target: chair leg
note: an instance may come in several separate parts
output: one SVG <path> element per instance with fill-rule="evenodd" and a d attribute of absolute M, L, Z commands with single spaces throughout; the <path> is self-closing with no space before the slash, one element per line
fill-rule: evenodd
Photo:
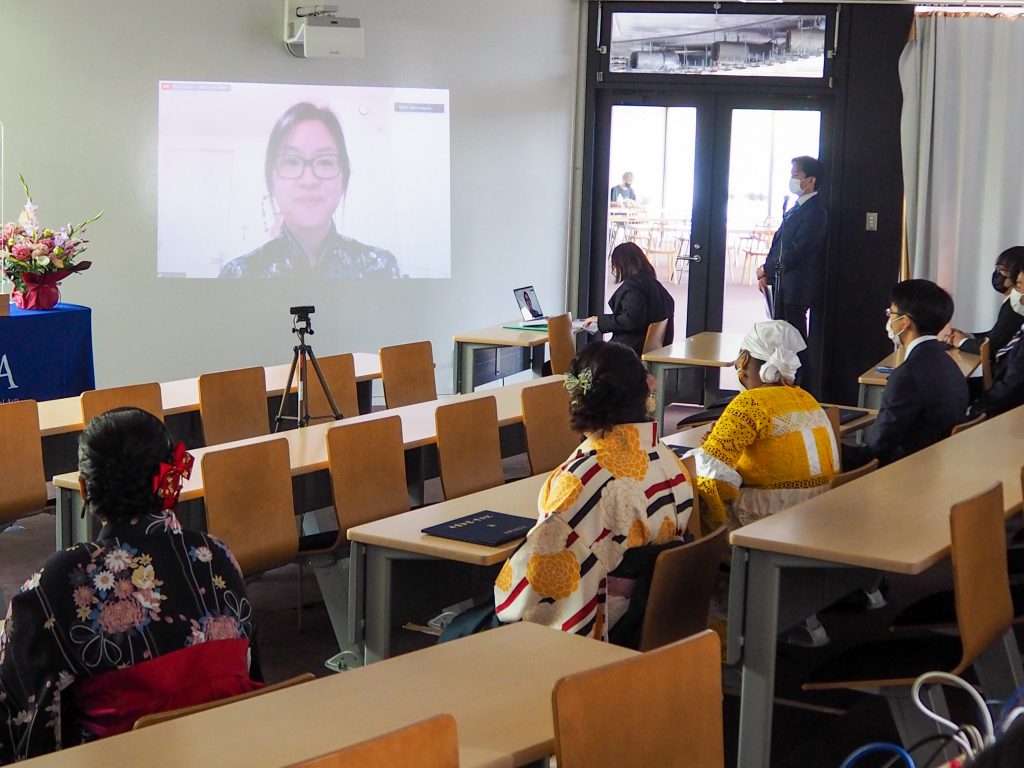
<path fill-rule="evenodd" d="M 886 700 L 904 747 L 908 748 L 926 738 L 947 733 L 939 724 L 925 716 L 912 701 L 909 687 L 881 688 L 880 693 Z M 937 685 L 929 685 L 921 689 L 921 700 L 930 710 L 949 720 L 949 714 L 942 687 Z M 911 753 L 915 762 L 922 762 L 935 752 L 936 748 L 934 742 L 929 742 Z M 950 742 L 943 750 L 943 761 L 948 762 L 958 756 L 959 750 L 955 742 Z"/>

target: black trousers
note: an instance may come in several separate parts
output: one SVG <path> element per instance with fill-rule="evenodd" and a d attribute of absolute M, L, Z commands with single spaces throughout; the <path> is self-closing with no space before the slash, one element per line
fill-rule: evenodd
<path fill-rule="evenodd" d="M 796 383 L 800 386 L 809 391 L 816 387 L 815 380 L 814 360 L 817 355 L 812 355 L 813 347 L 811 341 L 815 336 L 814 331 L 814 313 L 809 305 L 784 303 L 776 305 L 775 310 L 776 319 L 784 320 L 794 326 L 800 333 L 804 340 L 808 344 L 808 348 L 797 354 L 802 364 L 796 375 Z"/>

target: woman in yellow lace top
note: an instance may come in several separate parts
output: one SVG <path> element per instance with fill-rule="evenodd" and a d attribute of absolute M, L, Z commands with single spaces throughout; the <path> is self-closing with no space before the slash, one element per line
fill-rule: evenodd
<path fill-rule="evenodd" d="M 735 367 L 744 390 L 730 403 L 702 445 L 690 453 L 696 457 L 699 493 L 703 500 L 704 524 L 713 528 L 728 520 L 735 526 L 748 524 L 825 491 L 839 467 L 838 447 L 827 416 L 814 397 L 792 383 L 800 363 L 796 353 L 807 347 L 797 330 L 786 322 L 777 320 L 757 323 L 744 340 Z"/>

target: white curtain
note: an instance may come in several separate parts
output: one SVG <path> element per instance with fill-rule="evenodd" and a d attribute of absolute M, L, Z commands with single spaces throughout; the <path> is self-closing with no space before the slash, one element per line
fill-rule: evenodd
<path fill-rule="evenodd" d="M 900 59 L 900 75 L 904 98 L 901 128 L 910 275 L 934 280 L 953 294 L 957 307 L 953 325 L 966 330 L 985 330 L 992 326 L 1000 299 L 988 282 L 996 255 L 1012 245 L 1024 245 L 1024 16 L 936 12 L 918 13 L 911 37 Z"/>

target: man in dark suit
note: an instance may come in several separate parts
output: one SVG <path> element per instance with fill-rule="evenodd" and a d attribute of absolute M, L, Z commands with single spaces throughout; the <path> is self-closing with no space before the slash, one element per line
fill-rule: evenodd
<path fill-rule="evenodd" d="M 774 293 L 774 317 L 788 322 L 797 328 L 806 342 L 809 335 L 816 338 L 815 316 L 820 309 L 824 292 L 825 252 L 827 228 L 827 213 L 818 193 L 824 174 L 824 165 L 818 160 L 808 156 L 793 157 L 791 168 L 790 192 L 797 197 L 796 203 L 784 214 L 782 224 L 774 235 L 765 264 L 758 269 L 759 285 L 763 293 L 768 285 L 772 285 Z M 804 387 L 811 383 L 814 366 L 809 354 L 812 344 L 800 354 L 801 364 L 798 381 Z M 809 310 L 812 326 L 809 334 L 808 321 Z"/>
<path fill-rule="evenodd" d="M 1016 332 L 999 351 L 994 352 L 993 383 L 989 390 L 981 393 L 977 399 L 970 405 L 969 418 L 984 414 L 990 417 L 1024 404 L 1024 343 L 1021 344 L 1024 328 L 1019 328 Z M 1024 260 L 1019 260 L 1013 264 L 1012 273 L 1013 289 L 1007 302 L 1018 321 L 1024 313 L 1021 294 L 1024 287 Z"/>
<path fill-rule="evenodd" d="M 904 361 L 888 377 L 876 421 L 868 430 L 866 444 L 862 446 L 843 446 L 844 468 L 853 468 L 875 457 L 884 465 L 911 454 L 948 436 L 955 425 L 963 421 L 969 399 L 966 379 L 936 334 L 947 325 L 953 314 L 953 300 L 946 291 L 931 281 L 916 279 L 900 282 L 891 290 L 886 329 L 894 344 L 905 349 Z"/>

